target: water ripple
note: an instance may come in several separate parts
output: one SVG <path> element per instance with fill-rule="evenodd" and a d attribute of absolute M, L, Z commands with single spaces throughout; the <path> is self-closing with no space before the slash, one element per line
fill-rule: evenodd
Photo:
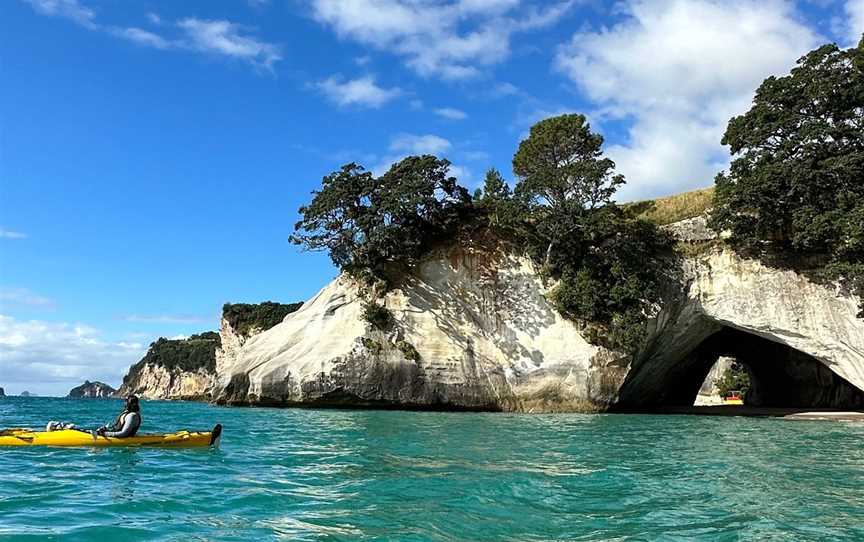
<path fill-rule="evenodd" d="M 381 412 L 325 410 L 231 409 L 191 403 L 145 402 L 145 431 L 170 430 L 178 427 L 207 428 L 220 421 L 226 429 L 221 450 L 91 449 L 0 449 L 0 539 L 14 538 L 210 540 L 434 540 L 438 541 L 671 540 L 864 540 L 864 424 L 676 416 L 582 415 L 528 416 L 493 414 Z M 46 420 L 60 418 L 93 425 L 111 418 L 120 405 L 115 401 L 0 398 L 0 426 L 42 426 Z"/>

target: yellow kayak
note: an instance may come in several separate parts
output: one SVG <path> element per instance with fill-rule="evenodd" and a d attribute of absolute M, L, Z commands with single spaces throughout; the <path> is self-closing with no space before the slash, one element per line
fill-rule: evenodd
<path fill-rule="evenodd" d="M 17 428 L 12 429 L 0 430 L 0 447 L 7 446 L 108 447 L 151 447 L 186 448 L 218 446 L 221 436 L 222 428 L 221 424 L 217 424 L 212 431 L 188 431 L 184 430 L 173 433 L 163 434 L 143 434 L 125 438 L 116 438 L 94 435 L 88 431 L 73 429 L 65 429 L 48 432 Z"/>

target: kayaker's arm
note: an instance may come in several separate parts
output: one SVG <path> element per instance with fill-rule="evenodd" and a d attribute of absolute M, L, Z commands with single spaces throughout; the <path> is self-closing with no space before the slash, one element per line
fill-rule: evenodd
<path fill-rule="evenodd" d="M 134 436 L 140 424 L 140 417 L 137 411 L 125 414 L 122 427 L 117 431 L 109 431 L 102 433 L 105 437 L 124 438 Z"/>

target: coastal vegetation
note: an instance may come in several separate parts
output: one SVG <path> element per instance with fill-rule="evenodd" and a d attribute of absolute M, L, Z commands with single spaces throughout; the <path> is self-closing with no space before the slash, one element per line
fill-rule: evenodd
<path fill-rule="evenodd" d="M 864 135 L 864 42 L 863 38 L 857 47 L 843 50 L 832 44 L 817 48 L 800 59 L 788 76 L 767 78 L 758 89 L 751 109 L 730 121 L 722 142 L 730 147 L 733 158 L 729 172 L 717 175 L 711 224 L 717 231 L 728 230 L 735 246 L 760 256 L 792 265 L 826 278 L 841 279 L 862 298 L 864 294 Z"/>
<path fill-rule="evenodd" d="M 528 137 L 520 142 L 512 163 L 516 179 L 510 183 L 495 168 L 487 171 L 484 186 L 472 195 L 449 174 L 450 162 L 431 155 L 406 157 L 379 177 L 353 162 L 324 177 L 320 188 L 301 212 L 290 241 L 307 249 L 327 251 L 335 265 L 367 284 L 364 318 L 380 330 L 389 327 L 393 315 L 373 299 L 386 291 L 400 272 L 409 271 L 435 244 L 456 239 L 460 233 L 488 230 L 531 257 L 545 279 L 554 285 L 547 298 L 563 316 L 582 324 L 592 342 L 632 353 L 645 341 L 645 322 L 659 311 L 662 292 L 679 278 L 678 251 L 671 235 L 658 226 L 711 212 L 710 225 L 717 231 L 729 231 L 734 247 L 819 257 L 821 272 L 846 279 L 861 294 L 864 290 L 864 123 L 863 46 L 844 51 L 828 44 L 804 56 L 788 77 L 769 77 L 758 89 L 752 110 L 731 120 L 723 140 L 734 156 L 729 173 L 718 174 L 715 187 L 655 201 L 621 205 L 613 201 L 616 190 L 626 182 L 612 160 L 602 154 L 603 137 L 593 131 L 583 114 L 567 114 L 542 120 L 531 127 Z"/>
<path fill-rule="evenodd" d="M 201 369 L 211 372 L 215 371 L 215 349 L 220 346 L 220 336 L 218 332 L 208 331 L 182 339 L 169 339 L 162 337 L 151 343 L 147 352 L 141 360 L 131 367 L 124 379 L 124 383 L 135 375 L 147 364 L 152 364 L 164 367 L 168 370 L 177 369 L 184 371 L 193 371 Z"/>
<path fill-rule="evenodd" d="M 302 306 L 302 302 L 286 304 L 266 301 L 258 304 L 233 303 L 226 303 L 223 307 L 222 317 L 227 321 L 233 330 L 241 335 L 249 335 L 252 330 L 266 330 L 281 322 L 287 315 L 296 311 Z"/>
<path fill-rule="evenodd" d="M 373 300 L 365 302 L 363 306 L 363 319 L 377 329 L 383 331 L 389 329 L 393 322 L 393 315 L 387 308 Z"/>
<path fill-rule="evenodd" d="M 750 374 L 746 367 L 737 361 L 730 364 L 728 368 L 713 382 L 720 397 L 727 397 L 735 393 L 739 394 L 742 398 L 746 400 L 751 387 Z"/>
<path fill-rule="evenodd" d="M 394 270 L 409 270 L 437 243 L 454 239 L 460 232 L 487 228 L 527 253 L 535 260 L 545 277 L 557 283 L 549 298 L 563 315 L 590 325 L 596 340 L 624 350 L 635 350 L 643 336 L 644 322 L 658 307 L 662 282 L 669 277 L 672 238 L 656 226 L 613 203 L 612 196 L 625 179 L 614 171 L 614 163 L 602 155 L 603 136 L 593 133 L 584 115 L 572 114 L 547 119 L 536 124 L 513 157 L 514 170 L 518 176 L 514 191 L 496 169 L 487 172 L 485 186 L 472 196 L 448 174 L 450 162 L 430 155 L 405 157 L 379 178 L 353 162 L 326 176 L 309 205 L 302 207 L 291 241 L 310 250 L 326 250 L 337 267 L 369 282 L 391 282 Z M 364 306 L 364 319 L 380 329 L 386 329 L 393 318 L 384 307 L 371 300 Z"/>
<path fill-rule="evenodd" d="M 708 187 L 669 196 L 627 204 L 628 209 L 642 218 L 659 225 L 666 225 L 690 218 L 706 215 L 713 205 L 714 187 Z"/>

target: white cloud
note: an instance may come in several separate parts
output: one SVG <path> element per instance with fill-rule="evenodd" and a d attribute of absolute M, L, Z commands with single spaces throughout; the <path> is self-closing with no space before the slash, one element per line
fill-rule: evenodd
<path fill-rule="evenodd" d="M 494 97 L 501 97 L 515 95 L 522 93 L 519 88 L 513 84 L 508 82 L 500 82 L 495 84 L 490 94 Z"/>
<path fill-rule="evenodd" d="M 619 192 L 620 199 L 648 197 L 711 184 L 715 174 L 728 164 L 728 151 L 719 143 L 729 118 L 748 109 L 756 88 L 768 75 L 788 72 L 796 59 L 817 45 L 821 39 L 799 21 L 793 7 L 780 0 L 672 0 L 656 1 L 632 0 L 624 6 L 624 18 L 611 28 L 576 33 L 569 44 L 561 47 L 557 56 L 557 67 L 574 81 L 584 94 L 599 107 L 594 115 L 632 120 L 628 142 L 607 147 L 607 152 L 616 162 L 618 170 L 628 178 L 628 184 Z"/>
<path fill-rule="evenodd" d="M 106 382 L 116 387 L 120 382 L 128 367 L 142 357 L 147 350 L 143 344 L 135 342 L 112 342 L 104 339 L 99 331 L 86 325 L 40 321 L 22 321 L 0 314 L 0 371 L 6 391 L 14 390 L 18 393 L 25 390 L 40 394 L 60 395 L 87 379 Z"/>
<path fill-rule="evenodd" d="M 444 118 L 452 120 L 462 120 L 467 118 L 467 114 L 463 111 L 453 108 L 446 107 L 448 108 L 443 108 L 435 109 L 434 113 Z"/>
<path fill-rule="evenodd" d="M 368 46 L 404 57 L 409 67 L 423 76 L 436 76 L 446 79 L 463 79 L 478 76 L 482 67 L 498 63 L 509 57 L 511 36 L 515 33 L 531 30 L 554 23 L 570 8 L 571 1 L 558 3 L 542 10 L 532 6 L 521 8 L 519 0 L 458 0 L 454 2 L 439 0 L 420 1 L 410 0 L 356 0 L 349 2 L 338 0 L 313 0 L 313 15 L 320 22 L 334 29 L 339 36 L 355 40 Z"/>
<path fill-rule="evenodd" d="M 95 22 L 95 12 L 82 4 L 77 0 L 26 0 L 39 14 L 68 18 L 89 29 L 103 31 L 111 35 L 145 46 L 162 50 L 190 50 L 232 58 L 247 62 L 251 65 L 271 71 L 274 64 L 282 59 L 280 48 L 277 44 L 268 43 L 246 33 L 241 25 L 225 20 L 204 20 L 191 17 L 182 19 L 177 24 L 183 35 L 173 39 L 144 29 L 133 27 L 101 26 Z M 156 13 L 146 13 L 147 18 L 152 24 L 161 25 L 163 21 Z"/>
<path fill-rule="evenodd" d="M 405 155 L 421 155 L 425 154 L 438 155 L 451 149 L 452 145 L 448 140 L 436 135 L 429 134 L 425 135 L 416 135 L 403 133 L 395 136 L 391 141 L 389 148 L 390 151 L 403 152 L 408 153 Z"/>
<path fill-rule="evenodd" d="M 140 45 L 164 50 L 178 45 L 169 41 L 155 33 L 138 28 L 132 27 L 123 28 L 113 27 L 108 30 L 113 35 L 131 41 Z"/>
<path fill-rule="evenodd" d="M 61 17 L 69 19 L 89 29 L 96 29 L 99 27 L 94 20 L 96 15 L 93 10 L 81 4 L 76 0 L 24 0 L 31 5 L 36 12 L 44 15 Z"/>
<path fill-rule="evenodd" d="M 6 310 L 16 308 L 28 308 L 51 309 L 55 308 L 55 302 L 51 299 L 34 293 L 26 288 L 0 288 L 0 310 Z"/>
<path fill-rule="evenodd" d="M 856 46 L 862 38 L 862 34 L 864 34 L 864 1 L 860 0 L 847 0 L 845 7 L 845 11 L 847 16 L 848 42 L 849 47 Z"/>
<path fill-rule="evenodd" d="M 379 176 L 384 174 L 394 164 L 409 156 L 416 155 L 434 155 L 440 158 L 447 158 L 447 154 L 454 150 L 451 142 L 445 138 L 432 134 L 421 135 L 402 133 L 393 137 L 388 147 L 388 151 L 378 164 L 371 168 L 374 175 Z M 461 165 L 452 164 L 450 168 L 450 174 L 454 176 L 465 185 L 470 185 L 473 178 L 469 169 Z"/>
<path fill-rule="evenodd" d="M 140 315 L 135 314 L 122 317 L 123 320 L 128 322 L 147 323 L 162 323 L 183 324 L 200 323 L 210 321 L 211 319 L 203 316 L 193 315 Z"/>
<path fill-rule="evenodd" d="M 328 99 L 340 106 L 356 106 L 378 108 L 402 94 L 402 90 L 398 88 L 383 88 L 377 85 L 373 76 L 369 75 L 354 80 L 345 80 L 341 76 L 335 75 L 316 84 L 316 87 L 322 91 Z"/>
<path fill-rule="evenodd" d="M 186 18 L 178 22 L 178 26 L 184 30 L 189 40 L 188 46 L 198 51 L 232 57 L 271 70 L 273 64 L 282 58 L 281 54 L 277 45 L 262 41 L 248 35 L 243 35 L 241 26 L 226 20 L 205 20 L 193 18 Z"/>
<path fill-rule="evenodd" d="M 0 229 L 0 238 L 13 239 L 25 239 L 29 236 L 26 234 L 1 228 Z"/>

